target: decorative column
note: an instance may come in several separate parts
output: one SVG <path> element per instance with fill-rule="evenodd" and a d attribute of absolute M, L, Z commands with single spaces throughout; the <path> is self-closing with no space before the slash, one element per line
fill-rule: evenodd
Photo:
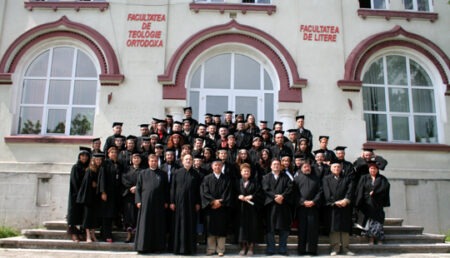
<path fill-rule="evenodd" d="M 289 129 L 293 129 L 296 128 L 295 118 L 297 114 L 298 110 L 296 109 L 278 109 L 277 111 L 277 115 L 279 118 L 278 120 L 282 122 L 283 122 L 283 130 L 286 131 Z"/>
<path fill-rule="evenodd" d="M 179 106 L 175 106 L 171 107 L 166 107 L 165 109 L 166 115 L 172 115 L 174 121 L 179 121 L 181 122 L 184 116 L 184 114 L 183 107 Z"/>

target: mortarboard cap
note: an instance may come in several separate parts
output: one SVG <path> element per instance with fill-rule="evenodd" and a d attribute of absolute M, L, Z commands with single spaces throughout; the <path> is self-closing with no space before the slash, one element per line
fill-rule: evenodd
<path fill-rule="evenodd" d="M 190 107 L 184 107 L 183 110 L 184 112 L 188 110 L 192 111 L 192 107 L 188 106 Z"/>
<path fill-rule="evenodd" d="M 276 124 L 283 125 L 283 122 L 279 121 L 275 121 L 273 124 L 273 126 L 278 125 Z"/>
<path fill-rule="evenodd" d="M 233 114 L 235 112 L 231 111 L 224 111 L 224 113 L 229 114 Z"/>
<path fill-rule="evenodd" d="M 304 119 L 305 116 L 303 115 L 298 115 L 297 117 L 296 115 L 296 120 L 303 119 Z"/>
<path fill-rule="evenodd" d="M 92 138 L 92 142 L 100 141 L 100 138 L 94 138 L 93 140 Z"/>
<path fill-rule="evenodd" d="M 328 141 L 329 137 L 330 136 L 325 136 L 321 135 L 320 137 L 319 135 L 319 142 L 322 138 L 326 138 Z"/>
<path fill-rule="evenodd" d="M 275 135 L 280 133 L 284 135 L 285 132 L 281 130 L 277 130 L 276 132 L 275 130 L 273 134 Z"/>
<path fill-rule="evenodd" d="M 143 138 L 142 136 L 142 141 L 146 142 L 149 141 L 150 141 L 150 137 L 146 136 L 144 136 Z"/>
<path fill-rule="evenodd" d="M 177 124 L 181 125 L 183 123 L 179 121 L 174 121 L 173 124 Z"/>
<path fill-rule="evenodd" d="M 123 122 L 113 122 L 112 127 L 119 126 L 123 126 Z"/>
<path fill-rule="evenodd" d="M 260 120 L 260 123 L 265 124 L 269 123 L 265 120 Z"/>
<path fill-rule="evenodd" d="M 139 127 L 144 128 L 149 126 L 149 124 L 140 124 Z"/>
<path fill-rule="evenodd" d="M 168 115 L 167 113 L 166 118 L 173 118 L 173 116 L 169 114 Z"/>
<path fill-rule="evenodd" d="M 211 113 L 207 113 L 203 116 L 208 117 L 212 117 L 213 115 Z"/>
<path fill-rule="evenodd" d="M 104 158 L 105 156 L 106 155 L 102 152 L 97 152 L 99 153 L 94 153 L 93 156 L 94 157 Z"/>
<path fill-rule="evenodd" d="M 372 152 L 376 149 L 370 148 L 363 148 L 363 151 Z"/>
<path fill-rule="evenodd" d="M 295 129 L 290 129 L 288 130 L 287 131 L 287 132 L 291 133 L 295 133 L 298 131 Z"/>
<path fill-rule="evenodd" d="M 325 151 L 323 149 L 319 149 L 312 152 L 316 155 L 319 153 L 322 153 L 322 155 Z"/>
<path fill-rule="evenodd" d="M 344 146 L 336 146 L 334 149 L 335 151 L 344 150 L 348 147 Z"/>
<path fill-rule="evenodd" d="M 130 135 L 125 138 L 128 140 L 132 139 L 130 140 L 136 140 L 137 138 L 137 137 L 133 135 Z"/>
<path fill-rule="evenodd" d="M 89 147 L 85 147 L 81 146 L 79 148 L 79 154 L 86 154 L 90 155 L 91 153 L 91 149 Z"/>

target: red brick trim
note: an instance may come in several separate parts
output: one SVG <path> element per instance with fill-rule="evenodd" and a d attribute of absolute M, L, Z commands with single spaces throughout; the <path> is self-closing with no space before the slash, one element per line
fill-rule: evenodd
<path fill-rule="evenodd" d="M 100 65 L 101 70 L 100 79 L 101 85 L 119 85 L 125 77 L 120 73 L 117 58 L 113 49 L 105 37 L 95 30 L 88 26 L 70 21 L 65 15 L 62 18 L 57 21 L 40 25 L 29 30 L 17 38 L 8 48 L 0 61 L 0 84 L 12 84 L 11 76 L 14 72 L 19 61 L 26 53 L 29 49 L 47 39 L 62 37 L 69 38 L 79 41 L 88 46 L 95 54 Z M 105 81 L 102 81 L 102 78 L 109 78 Z"/>
<path fill-rule="evenodd" d="M 358 9 L 357 14 L 364 19 L 368 17 L 383 17 L 387 20 L 389 20 L 393 18 L 401 18 L 406 20 L 409 21 L 412 19 L 426 19 L 433 23 L 435 21 L 438 19 L 438 13 L 430 12 L 407 11 L 402 11 L 384 10 L 362 9 Z"/>
<path fill-rule="evenodd" d="M 408 32 L 400 26 L 395 26 L 393 29 L 372 35 L 359 43 L 352 51 L 347 59 L 345 66 L 344 79 L 338 81 L 338 87 L 344 90 L 351 88 L 355 91 L 359 91 L 362 85 L 361 80 L 360 81 L 363 66 L 369 57 L 381 49 L 394 46 L 400 46 L 416 50 L 424 55 L 434 64 L 440 75 L 443 83 L 448 86 L 445 95 L 450 95 L 450 86 L 448 77 L 443 66 L 446 65 L 449 70 L 450 68 L 450 59 L 437 45 L 428 39 L 416 34 Z M 400 34 L 407 39 L 406 40 L 399 38 Z M 439 61 L 437 57 L 444 61 L 443 63 Z M 424 46 L 428 46 L 427 50 Z"/>
<path fill-rule="evenodd" d="M 239 11 L 243 14 L 245 14 L 249 11 L 258 12 L 266 12 L 269 16 L 276 12 L 276 5 L 256 4 L 237 4 L 215 3 L 190 3 L 190 9 L 197 13 L 201 10 L 212 11 L 219 11 L 222 15 L 226 11 Z"/>
<path fill-rule="evenodd" d="M 24 135 L 16 136 L 12 135 L 14 136 L 5 136 L 4 138 L 4 142 L 7 143 L 48 143 L 52 144 L 56 143 L 67 144 L 88 144 L 92 143 L 92 139 L 94 139 L 94 137 L 88 136 L 50 136 L 28 135 Z"/>
<path fill-rule="evenodd" d="M 81 9 L 98 9 L 102 12 L 107 9 L 108 9 L 110 3 L 106 2 L 85 2 L 81 1 L 65 2 L 50 1 L 46 2 L 40 1 L 30 1 L 28 2 L 24 2 L 24 7 L 30 11 L 32 11 L 37 8 L 42 9 L 53 9 L 51 10 L 56 11 L 59 9 L 73 9 L 77 11 L 77 12 Z"/>
<path fill-rule="evenodd" d="M 418 151 L 431 151 L 446 152 L 450 152 L 450 145 L 441 144 L 437 144 L 415 143 L 389 143 L 371 142 L 367 142 L 363 144 L 363 148 L 370 148 L 380 150 L 395 150 Z"/>
<path fill-rule="evenodd" d="M 188 39 L 179 47 L 171 58 L 164 74 L 158 76 L 158 81 L 164 86 L 163 91 L 163 99 L 186 99 L 186 93 L 185 82 L 188 70 L 196 58 L 204 51 L 216 45 L 231 43 L 238 43 L 248 45 L 259 50 L 271 61 L 277 72 L 280 79 L 280 84 L 279 101 L 284 102 L 302 102 L 300 88 L 307 86 L 307 80 L 299 77 L 297 67 L 292 57 L 280 42 L 268 34 L 253 27 L 242 25 L 233 20 L 228 23 L 208 28 L 195 34 Z"/>

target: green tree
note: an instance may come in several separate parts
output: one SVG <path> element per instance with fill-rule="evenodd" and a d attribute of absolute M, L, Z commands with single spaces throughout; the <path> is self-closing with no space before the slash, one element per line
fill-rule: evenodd
<path fill-rule="evenodd" d="M 39 134 L 41 131 L 41 124 L 40 120 L 37 120 L 36 124 L 32 123 L 34 122 L 30 120 L 27 120 L 23 125 L 23 127 L 20 132 L 22 134 Z"/>
<path fill-rule="evenodd" d="M 72 123 L 70 135 L 85 135 L 92 129 L 92 125 L 86 115 L 77 114 L 76 117 L 70 122 Z"/>

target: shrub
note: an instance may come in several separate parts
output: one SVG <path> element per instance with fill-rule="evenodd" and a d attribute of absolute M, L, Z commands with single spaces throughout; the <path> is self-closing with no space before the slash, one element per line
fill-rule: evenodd
<path fill-rule="evenodd" d="M 2 226 L 0 226 L 0 238 L 5 238 L 12 237 L 20 235 L 19 234 L 18 230 L 14 229 L 10 227 Z"/>

